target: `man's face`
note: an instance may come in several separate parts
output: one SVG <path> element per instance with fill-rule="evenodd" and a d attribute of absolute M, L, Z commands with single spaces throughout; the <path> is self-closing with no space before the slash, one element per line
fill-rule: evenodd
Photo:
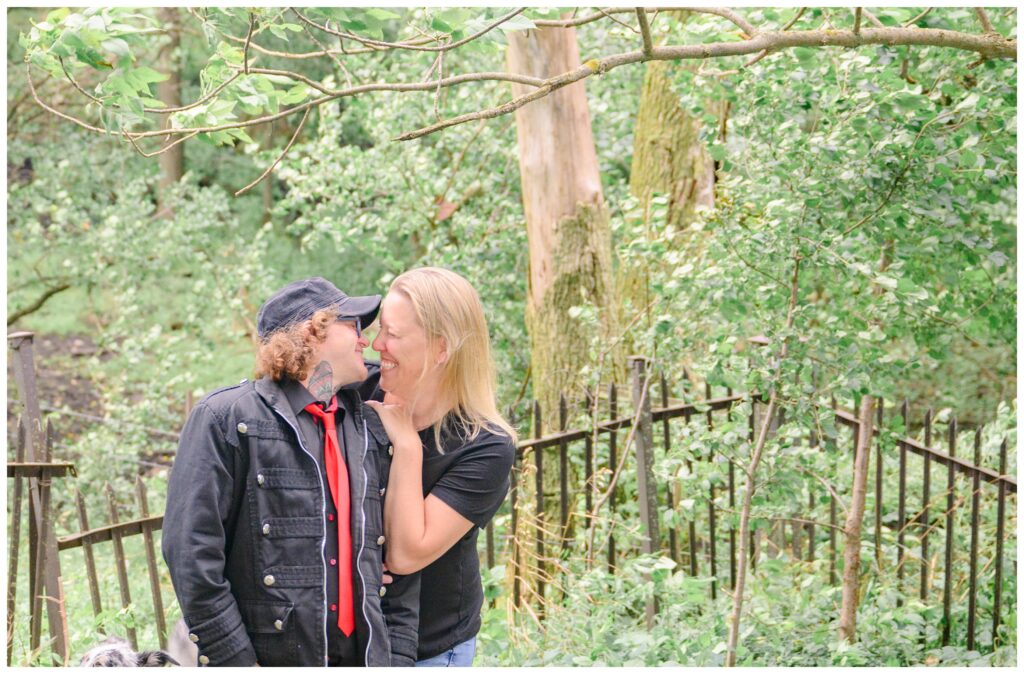
<path fill-rule="evenodd" d="M 314 359 L 315 365 L 308 385 L 313 395 L 322 400 L 326 400 L 342 386 L 364 380 L 368 375 L 363 358 L 363 351 L 369 345 L 367 339 L 357 334 L 357 325 L 354 319 L 348 320 L 342 319 L 328 326 L 326 339 L 318 346 Z M 327 390 L 326 369 L 330 367 L 330 391 Z"/>

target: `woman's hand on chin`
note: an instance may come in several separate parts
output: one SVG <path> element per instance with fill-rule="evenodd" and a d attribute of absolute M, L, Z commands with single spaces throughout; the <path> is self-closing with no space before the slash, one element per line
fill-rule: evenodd
<path fill-rule="evenodd" d="M 408 445 L 418 446 L 420 443 L 418 434 L 413 423 L 412 414 L 398 398 L 389 393 L 385 397 L 385 402 L 367 401 L 367 405 L 371 406 L 378 414 L 393 445 L 404 447 Z"/>

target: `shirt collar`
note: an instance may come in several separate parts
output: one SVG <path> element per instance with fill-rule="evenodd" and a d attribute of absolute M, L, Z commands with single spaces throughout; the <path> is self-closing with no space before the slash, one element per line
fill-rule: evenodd
<path fill-rule="evenodd" d="M 297 416 L 305 411 L 305 408 L 311 403 L 319 402 L 312 394 L 302 383 L 292 379 L 286 379 L 281 382 L 281 388 L 291 408 Z M 343 408 L 339 405 L 339 411 Z"/>

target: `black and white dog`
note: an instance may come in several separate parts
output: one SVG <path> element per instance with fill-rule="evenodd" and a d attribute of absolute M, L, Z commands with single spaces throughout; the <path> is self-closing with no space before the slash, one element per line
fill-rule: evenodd
<path fill-rule="evenodd" d="M 112 636 L 107 639 L 84 654 L 80 662 L 80 666 L 85 667 L 160 667 L 170 664 L 176 666 L 180 664 L 167 653 L 161 650 L 137 652 L 133 650 L 129 642 L 120 637 Z"/>

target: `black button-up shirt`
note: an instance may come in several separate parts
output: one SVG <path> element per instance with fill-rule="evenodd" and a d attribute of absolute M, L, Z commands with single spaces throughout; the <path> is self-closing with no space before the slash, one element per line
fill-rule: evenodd
<path fill-rule="evenodd" d="M 346 637 L 338 627 L 339 580 L 338 575 L 338 516 L 336 507 L 331 496 L 326 472 L 324 428 L 320 421 L 305 410 L 306 406 L 317 401 L 305 386 L 294 380 L 282 381 L 282 387 L 298 421 L 302 443 L 317 460 L 326 499 L 326 542 L 324 552 L 324 561 L 326 569 L 328 666 L 363 666 L 363 658 L 357 646 L 355 631 Z M 339 432 L 338 436 L 346 466 L 350 465 L 344 434 Z M 340 428 L 346 412 L 340 405 L 335 413 L 336 427 Z M 353 597 L 356 590 L 352 587 Z"/>

